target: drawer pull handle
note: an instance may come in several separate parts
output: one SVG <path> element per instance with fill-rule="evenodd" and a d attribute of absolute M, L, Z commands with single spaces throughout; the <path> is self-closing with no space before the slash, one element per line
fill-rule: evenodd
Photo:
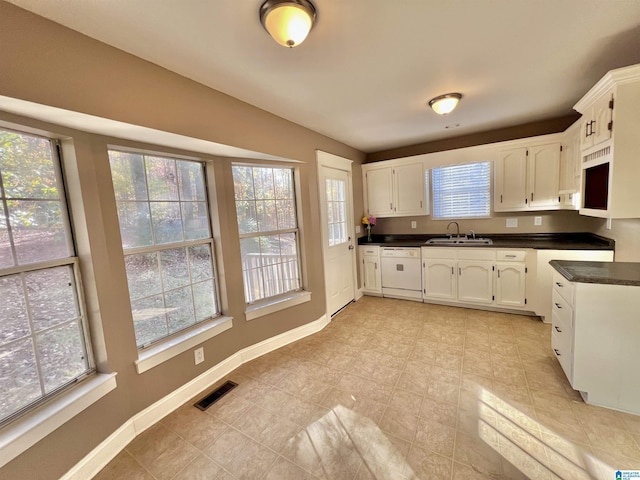
<path fill-rule="evenodd" d="M 517 256 L 515 255 L 505 255 L 506 258 L 514 258 Z"/>
<path fill-rule="evenodd" d="M 562 306 L 560 304 L 556 303 L 555 304 L 556 308 L 561 309 L 562 309 Z"/>
<path fill-rule="evenodd" d="M 555 282 L 558 287 L 562 288 L 565 286 L 561 283 L 557 282 Z"/>
<path fill-rule="evenodd" d="M 561 328 L 560 330 L 558 326 L 554 326 L 555 330 L 559 333 L 562 333 L 562 331 Z"/>
<path fill-rule="evenodd" d="M 561 356 L 560 352 L 558 351 L 559 350 L 554 348 L 554 351 L 557 356 Z"/>

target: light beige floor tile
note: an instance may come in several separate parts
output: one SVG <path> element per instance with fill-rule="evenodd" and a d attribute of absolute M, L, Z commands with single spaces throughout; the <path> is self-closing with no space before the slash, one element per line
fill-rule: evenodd
<path fill-rule="evenodd" d="M 95 476 L 93 480 L 119 480 L 126 477 L 129 480 L 154 480 L 151 474 L 125 450 L 117 455 L 114 459 Z"/>
<path fill-rule="evenodd" d="M 550 326 L 534 318 L 366 296 L 337 315 L 324 330 L 243 365 L 228 377 L 240 385 L 204 413 L 187 404 L 138 437 L 96 476 L 100 480 L 123 478 L 150 480 L 157 478 L 230 480 L 240 478 L 349 480 L 484 479 L 564 479 L 610 478 L 615 469 L 640 469 L 640 417 L 587 405 L 571 387 L 550 347 Z"/>
<path fill-rule="evenodd" d="M 217 464 L 203 455 L 200 455 L 173 478 L 173 480 L 218 480 L 223 475 L 228 473 L 224 471 L 222 467 Z"/>
<path fill-rule="evenodd" d="M 157 424 L 140 435 L 127 446 L 127 451 L 158 480 L 166 480 L 170 479 L 197 457 L 198 450 L 162 424 Z"/>
<path fill-rule="evenodd" d="M 309 473 L 293 463 L 280 456 L 271 467 L 264 478 L 264 480 L 302 480 L 308 477 Z"/>

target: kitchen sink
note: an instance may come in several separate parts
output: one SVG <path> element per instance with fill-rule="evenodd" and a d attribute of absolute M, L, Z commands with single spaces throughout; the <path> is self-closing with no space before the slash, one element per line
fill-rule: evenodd
<path fill-rule="evenodd" d="M 425 242 L 426 245 L 463 246 L 466 245 L 489 245 L 493 244 L 492 240 L 487 238 L 478 238 L 456 237 L 435 237 L 437 238 L 432 238 Z"/>

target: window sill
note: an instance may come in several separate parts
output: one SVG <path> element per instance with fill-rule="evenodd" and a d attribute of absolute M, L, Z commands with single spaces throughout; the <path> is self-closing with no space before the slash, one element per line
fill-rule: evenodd
<path fill-rule="evenodd" d="M 273 299 L 269 299 L 258 304 L 248 306 L 245 312 L 246 320 L 251 320 L 288 308 L 307 302 L 311 300 L 311 292 L 307 291 L 301 291 Z"/>
<path fill-rule="evenodd" d="M 0 468 L 88 407 L 116 388 L 116 373 L 109 374 L 97 374 L 83 381 L 31 412 L 4 427 L 0 431 Z"/>
<path fill-rule="evenodd" d="M 208 321 L 194 328 L 172 337 L 155 345 L 139 350 L 138 354 L 138 358 L 135 363 L 138 375 L 176 356 L 233 327 L 232 321 L 233 317 L 221 316 Z"/>

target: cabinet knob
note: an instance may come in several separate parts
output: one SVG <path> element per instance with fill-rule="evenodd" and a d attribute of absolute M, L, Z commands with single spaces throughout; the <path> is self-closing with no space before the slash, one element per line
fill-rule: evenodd
<path fill-rule="evenodd" d="M 562 331 L 561 328 L 560 330 L 558 326 L 554 326 L 555 330 L 559 333 L 562 333 Z"/>
<path fill-rule="evenodd" d="M 556 308 L 561 309 L 562 309 L 562 306 L 560 304 L 556 303 L 554 303 L 556 307 Z"/>
<path fill-rule="evenodd" d="M 556 282 L 555 283 L 556 285 L 561 288 L 564 286 L 562 283 Z"/>
<path fill-rule="evenodd" d="M 557 356 L 561 356 L 560 352 L 558 351 L 559 350 L 554 348 L 554 351 Z"/>

